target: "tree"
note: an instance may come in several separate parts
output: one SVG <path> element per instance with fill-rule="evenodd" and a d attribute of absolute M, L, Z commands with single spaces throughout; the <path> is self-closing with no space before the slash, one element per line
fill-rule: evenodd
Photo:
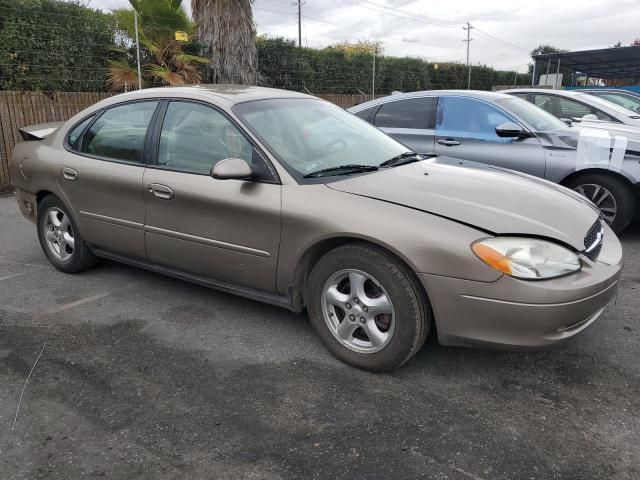
<path fill-rule="evenodd" d="M 189 17 L 182 5 L 182 0 L 129 0 L 133 9 L 121 8 L 113 11 L 113 16 L 132 42 L 135 38 L 135 13 L 138 13 L 138 35 L 145 61 L 142 74 L 149 82 L 175 86 L 178 85 L 200 83 L 202 76 L 199 64 L 206 64 L 210 60 L 186 52 L 184 44 L 176 39 L 175 32 L 184 32 L 191 37 L 195 31 L 195 24 Z M 107 84 L 111 90 L 135 89 L 138 85 L 138 77 L 133 48 L 119 50 L 125 54 L 125 58 L 110 60 Z"/>
<path fill-rule="evenodd" d="M 211 61 L 207 71 L 207 80 L 216 83 L 249 84 L 257 84 L 257 64 L 255 39 L 256 31 L 252 13 L 252 0 L 191 0 L 193 16 L 197 24 L 197 35 L 202 49 L 200 53 Z"/>
<path fill-rule="evenodd" d="M 633 46 L 640 47 L 640 38 L 636 38 L 632 43 L 630 46 Z"/>
<path fill-rule="evenodd" d="M 346 40 L 329 47 L 345 53 L 348 57 L 353 55 L 364 54 L 372 55 L 374 52 L 378 55 L 382 55 L 384 52 L 384 44 L 380 41 L 374 41 L 364 39 L 366 40 L 359 40 L 356 42 L 350 42 Z"/>

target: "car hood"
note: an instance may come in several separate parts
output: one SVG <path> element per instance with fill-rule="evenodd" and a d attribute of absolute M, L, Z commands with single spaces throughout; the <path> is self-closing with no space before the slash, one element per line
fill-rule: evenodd
<path fill-rule="evenodd" d="M 447 157 L 437 157 L 428 160 L 391 168 L 330 183 L 328 187 L 339 191 L 413 208 L 466 224 L 493 234 L 527 235 L 555 239 L 580 251 L 584 249 L 584 236 L 599 217 L 597 209 L 587 200 L 568 189 L 541 179 L 509 170 Z"/>

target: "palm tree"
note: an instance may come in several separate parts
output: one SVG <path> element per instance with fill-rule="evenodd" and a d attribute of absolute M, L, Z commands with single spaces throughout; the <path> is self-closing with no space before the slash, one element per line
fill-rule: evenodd
<path fill-rule="evenodd" d="M 192 37 L 196 29 L 195 24 L 189 17 L 182 4 L 182 0 L 129 0 L 133 9 L 122 8 L 114 10 L 113 14 L 119 25 L 131 40 L 135 39 L 135 13 L 138 12 L 138 34 L 144 57 L 148 60 L 143 69 L 142 75 L 152 82 L 169 85 L 178 85 L 200 83 L 202 75 L 199 64 L 210 63 L 207 58 L 185 53 L 183 43 L 175 39 L 175 32 L 181 31 Z M 109 70 L 107 78 L 107 85 L 112 90 L 137 89 L 138 81 L 137 67 L 131 65 L 128 58 L 109 60 Z"/>
<path fill-rule="evenodd" d="M 202 48 L 201 54 L 210 60 L 208 71 L 208 80 L 214 83 L 255 84 L 257 79 L 257 59 L 255 41 L 256 30 L 253 20 L 251 4 L 253 0 L 191 0 L 192 12 L 197 25 L 197 35 Z"/>

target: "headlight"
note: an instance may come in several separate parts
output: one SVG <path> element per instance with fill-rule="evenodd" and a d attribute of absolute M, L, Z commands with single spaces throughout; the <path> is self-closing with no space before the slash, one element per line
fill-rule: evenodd
<path fill-rule="evenodd" d="M 486 264 L 501 272 L 514 277 L 524 279 L 548 279 L 572 273 L 580 270 L 581 264 L 577 255 L 564 247 L 548 241 L 530 238 L 514 237 L 496 237 L 476 241 L 471 247 L 473 252 Z"/>

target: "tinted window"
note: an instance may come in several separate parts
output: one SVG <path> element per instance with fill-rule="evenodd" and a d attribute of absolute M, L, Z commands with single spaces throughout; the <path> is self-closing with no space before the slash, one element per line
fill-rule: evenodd
<path fill-rule="evenodd" d="M 509 94 L 519 98 L 526 100 L 528 99 L 528 93 L 511 93 Z"/>
<path fill-rule="evenodd" d="M 432 117 L 436 97 L 429 98 L 416 98 L 389 102 L 382 105 L 376 114 L 375 119 L 375 125 L 379 127 L 397 128 L 425 129 L 429 128 L 429 121 Z"/>
<path fill-rule="evenodd" d="M 375 107 L 371 107 L 355 113 L 356 116 L 363 119 L 370 122 L 370 118 L 369 118 L 372 113 L 377 107 L 376 105 Z"/>
<path fill-rule="evenodd" d="M 503 143 L 509 143 L 512 139 L 499 137 L 495 132 L 495 128 L 504 122 L 514 122 L 504 112 L 489 104 L 475 99 L 462 97 L 441 97 L 438 106 L 436 129 L 437 136 L 446 136 L 470 138 Z"/>
<path fill-rule="evenodd" d="M 82 151 L 94 155 L 107 158 L 129 162 L 141 162 L 146 132 L 157 104 L 154 100 L 147 102 L 136 102 L 111 108 L 102 114 L 84 135 Z"/>
<path fill-rule="evenodd" d="M 210 107 L 196 103 L 184 102 L 171 102 L 168 107 L 164 119 L 161 132 L 158 160 L 158 164 L 164 166 L 196 173 L 208 174 L 214 165 L 221 160 L 229 158 L 241 158 L 252 164 L 253 148 L 249 142 L 233 124 L 220 112 Z"/>
<path fill-rule="evenodd" d="M 94 116 L 91 116 L 83 121 L 70 131 L 67 140 L 68 144 L 72 147 L 74 147 L 78 141 L 82 133 L 89 123 L 93 120 Z"/>

